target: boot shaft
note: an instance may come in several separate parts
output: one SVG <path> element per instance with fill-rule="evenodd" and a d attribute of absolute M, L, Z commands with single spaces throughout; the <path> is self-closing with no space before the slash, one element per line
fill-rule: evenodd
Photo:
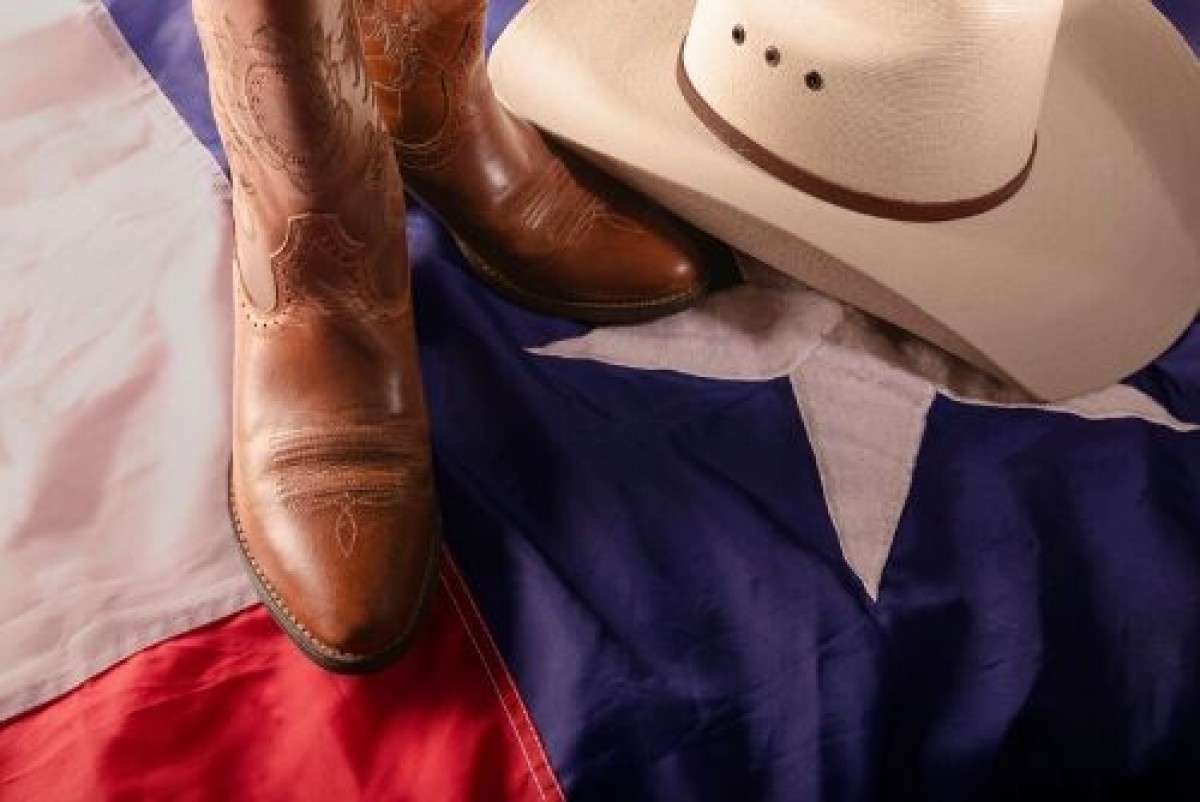
<path fill-rule="evenodd" d="M 454 146 L 464 121 L 492 97 L 484 62 L 484 44 L 487 3 L 483 0 L 361 0 L 357 4 L 359 26 L 368 69 L 386 125 L 393 134 L 403 166 L 420 171 L 436 170 Z"/>
<path fill-rule="evenodd" d="M 265 0 L 195 0 L 194 9 L 207 65 L 214 112 L 230 160 L 238 257 L 245 289 L 257 307 L 267 310 L 275 305 L 278 280 L 271 271 L 270 255 L 283 245 L 291 216 L 314 214 L 334 215 L 352 238 L 367 245 L 374 261 L 394 263 L 403 256 L 403 195 L 389 133 L 383 123 L 369 81 L 350 0 L 332 2 Z M 389 296 L 402 291 L 408 273 L 380 265 L 372 276 Z"/>

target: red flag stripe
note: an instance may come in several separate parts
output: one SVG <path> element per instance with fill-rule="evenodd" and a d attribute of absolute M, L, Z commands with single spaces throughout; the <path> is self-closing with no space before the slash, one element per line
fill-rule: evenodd
<path fill-rule="evenodd" d="M 459 572 L 447 556 L 426 631 L 403 660 L 383 672 L 360 678 L 336 676 L 319 670 L 299 654 L 260 606 L 145 650 L 61 698 L 6 724 L 0 731 L 0 798 L 5 800 L 218 799 L 352 802 L 357 799 L 405 802 L 562 802 L 564 797 L 534 725 Z"/>

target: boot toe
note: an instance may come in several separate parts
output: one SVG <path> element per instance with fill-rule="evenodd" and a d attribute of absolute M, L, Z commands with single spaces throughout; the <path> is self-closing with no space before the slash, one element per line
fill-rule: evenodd
<path fill-rule="evenodd" d="M 324 554 L 302 580 L 304 589 L 292 592 L 304 601 L 304 611 L 295 615 L 302 628 L 300 633 L 323 658 L 323 665 L 334 670 L 352 673 L 380 668 L 405 650 L 416 634 L 436 578 L 439 539 L 432 532 L 413 533 L 397 541 L 406 547 L 380 555 L 376 549 L 364 549 L 367 553 L 357 559 L 336 559 Z M 404 532 L 404 522 L 394 520 L 378 528 Z"/>
<path fill-rule="evenodd" d="M 597 227 L 589 242 L 577 250 L 582 267 L 576 274 L 579 280 L 570 288 L 561 288 L 563 292 L 574 292 L 580 301 L 646 309 L 648 314 L 668 312 L 689 305 L 706 293 L 712 282 L 712 277 L 721 267 L 727 251 L 700 241 L 694 236 L 681 230 L 671 221 L 653 216 L 644 222 L 631 218 L 614 217 L 608 225 Z"/>
<path fill-rule="evenodd" d="M 426 600 L 429 577 L 414 577 L 406 582 L 398 582 L 388 575 L 377 590 L 324 599 L 320 608 L 310 611 L 301 633 L 325 658 L 326 663 L 334 662 L 337 670 L 354 671 L 358 666 L 379 667 L 390 658 L 402 653 L 416 632 Z"/>
<path fill-rule="evenodd" d="M 238 541 L 257 591 L 276 621 L 310 659 L 329 670 L 341 673 L 362 673 L 381 669 L 405 651 L 417 633 L 436 580 L 440 550 L 432 495 L 375 514 L 354 516 L 354 507 L 346 505 L 327 514 L 298 517 L 275 515 L 270 528 L 258 526 L 238 514 L 237 501 L 231 498 Z"/>
<path fill-rule="evenodd" d="M 646 231 L 627 245 L 614 242 L 613 250 L 618 254 L 614 261 L 624 279 L 623 295 L 628 299 L 650 303 L 665 303 L 702 293 L 707 285 L 708 272 L 701 256 L 690 244 L 674 242 L 669 238 Z"/>

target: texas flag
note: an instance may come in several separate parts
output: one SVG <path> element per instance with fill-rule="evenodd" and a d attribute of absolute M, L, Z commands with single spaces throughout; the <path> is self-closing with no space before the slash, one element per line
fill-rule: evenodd
<path fill-rule="evenodd" d="M 993 386 L 940 352 L 746 259 L 743 283 L 677 316 L 642 326 L 590 329 L 521 311 L 474 282 L 448 235 L 414 204 L 409 221 L 421 348 L 447 545 L 430 623 L 411 653 L 385 672 L 357 679 L 328 675 L 304 660 L 257 603 L 235 553 L 225 502 L 231 362 L 229 185 L 187 0 L 0 0 L 0 800 L 411 800 L 415 802 L 802 802 L 1200 799 L 1200 326 L 1148 369 L 1105 391 L 1053 406 L 1036 406 Z M 1200 41 L 1196 0 L 1161 2 L 1193 42 Z M 520 2 L 492 6 L 489 31 L 495 37 Z"/>

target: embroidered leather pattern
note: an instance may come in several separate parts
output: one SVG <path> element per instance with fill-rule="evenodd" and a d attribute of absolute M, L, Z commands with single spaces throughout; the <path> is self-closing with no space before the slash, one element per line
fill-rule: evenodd
<path fill-rule="evenodd" d="M 407 311 L 411 295 L 409 288 L 395 299 L 384 298 L 373 283 L 372 261 L 396 250 L 384 247 L 381 253 L 371 254 L 365 245 L 350 237 L 335 214 L 309 213 L 289 217 L 285 242 L 271 259 L 277 293 L 275 308 L 264 312 L 254 306 L 239 283 L 239 306 L 256 330 L 268 330 L 296 320 L 301 310 L 324 316 L 342 316 L 359 322 L 374 322 L 398 318 Z"/>
<path fill-rule="evenodd" d="M 193 0 L 220 134 L 227 147 L 235 191 L 235 298 L 240 305 L 235 334 L 233 445 L 230 478 L 230 510 L 240 550 L 271 613 L 306 654 L 330 670 L 367 671 L 392 658 L 413 634 L 437 557 L 434 498 L 427 427 L 412 336 L 409 273 L 404 234 L 403 197 L 392 138 L 377 107 L 363 60 L 351 0 L 265 3 L 230 0 Z M 426 562 L 419 588 L 406 586 L 411 558 Z M 388 621 L 378 614 L 413 604 L 407 621 Z M 400 549 L 405 543 L 428 553 L 426 557 Z M 355 644 L 384 643 L 363 653 Z"/>
<path fill-rule="evenodd" d="M 447 62 L 439 62 L 430 57 L 435 48 L 417 49 L 416 65 L 405 70 L 412 74 L 411 82 L 415 82 L 424 70 L 436 73 L 432 78 L 439 84 L 443 103 L 440 126 L 434 134 L 420 141 L 397 137 L 398 155 L 403 168 L 421 171 L 434 171 L 448 163 L 459 143 L 463 129 L 473 113 L 472 106 L 460 100 L 465 93 L 470 63 L 470 51 L 480 33 L 477 23 L 471 21 L 465 27 L 458 45 Z"/>
<path fill-rule="evenodd" d="M 334 533 L 340 552 L 347 558 L 352 556 L 364 531 L 357 513 L 363 509 L 392 507 L 421 496 L 420 492 L 433 480 L 428 453 L 414 444 L 424 442 L 412 418 L 404 416 L 381 416 L 374 419 L 361 417 L 342 421 L 326 421 L 273 437 L 270 442 L 270 472 L 275 476 L 278 497 L 285 507 L 298 514 L 312 514 L 336 509 Z"/>
<path fill-rule="evenodd" d="M 366 150 L 353 147 L 363 139 L 351 136 L 353 113 L 349 100 L 357 92 L 361 103 L 370 104 L 369 86 L 359 59 L 350 9 L 342 7 L 338 30 L 328 33 L 316 22 L 305 37 L 291 37 L 269 24 L 254 31 L 247 40 L 241 39 L 227 18 L 220 26 L 204 20 L 199 26 L 210 33 L 205 42 L 206 60 L 212 71 L 213 105 L 227 147 L 237 156 L 261 159 L 273 168 L 285 172 L 297 189 L 308 194 L 316 190 L 318 177 L 325 186 L 339 178 L 362 173 L 363 153 L 371 151 L 369 139 L 377 134 L 370 125 L 364 133 L 368 140 Z"/>
<path fill-rule="evenodd" d="M 334 17 L 299 27 L 303 33 L 282 30 L 274 24 L 264 24 L 249 34 L 238 31 L 227 16 L 217 21 L 197 16 L 210 75 L 214 110 L 236 177 L 233 209 L 238 230 L 239 252 L 247 269 L 260 270 L 268 266 L 257 262 L 263 246 L 274 247 L 277 239 L 250 247 L 261 231 L 272 230 L 266 221 L 291 209 L 339 210 L 367 242 L 387 241 L 395 253 L 403 254 L 404 202 L 400 178 L 392 162 L 393 141 L 381 118 L 366 74 L 351 4 L 339 4 Z M 256 329 L 268 329 L 278 316 L 257 312 L 249 304 L 244 287 L 239 286 L 238 299 Z M 338 299 L 337 308 L 374 318 L 380 315 L 359 302 L 366 296 L 361 292 L 347 299 Z M 366 256 L 368 265 L 384 267 L 381 249 Z M 329 292 L 315 297 L 312 306 L 320 309 Z M 281 192 L 281 186 L 291 185 L 298 199 Z M 278 297 L 288 296 L 287 287 L 276 284 Z M 365 277 L 357 286 L 368 289 L 372 283 Z M 278 279 L 281 265 L 271 265 Z M 284 253 L 285 262 L 299 257 Z"/>
<path fill-rule="evenodd" d="M 556 159 L 548 163 L 547 167 L 536 179 L 523 185 L 512 195 L 511 202 L 526 230 L 539 233 L 558 250 L 574 246 L 600 222 L 613 227 L 631 228 L 633 224 L 613 215 L 606 204 L 598 195 L 583 189 L 563 161 Z"/>
<path fill-rule="evenodd" d="M 242 554 L 271 600 L 269 604 L 275 607 L 303 637 L 308 645 L 323 655 L 343 660 L 358 661 L 369 659 L 369 655 L 349 652 L 332 647 L 319 639 L 299 620 L 279 593 L 259 562 L 252 553 L 238 509 L 237 498 L 231 483 L 228 500 L 231 518 Z M 424 599 L 433 578 L 439 550 L 435 541 L 431 545 L 426 563 L 420 596 Z M 405 642 L 419 620 L 421 611 L 417 609 L 401 635 L 395 639 L 395 643 Z"/>
<path fill-rule="evenodd" d="M 398 98 L 421 82 L 434 82 L 439 88 L 442 107 L 438 110 L 423 109 L 421 114 L 442 121 L 434 133 L 419 141 L 404 136 L 402 120 L 395 127 L 395 143 L 402 167 L 419 171 L 432 171 L 448 163 L 458 145 L 463 127 L 474 113 L 471 104 L 462 102 L 474 53 L 482 44 L 483 3 L 471 2 L 451 13 L 438 14 L 427 0 L 411 0 L 398 10 L 389 10 L 383 0 L 369 0 L 360 5 L 359 18 L 366 52 L 386 60 L 392 80 L 375 81 L 376 90 Z M 448 51 L 450 55 L 442 60 L 438 55 Z M 452 23 L 463 18 L 461 26 Z"/>
<path fill-rule="evenodd" d="M 360 34 L 368 66 L 382 62 L 385 68 L 371 71 L 376 75 L 387 75 L 385 79 L 374 78 L 373 83 L 376 92 L 394 97 L 398 109 L 401 91 L 411 86 L 416 77 L 419 54 L 418 32 L 430 24 L 432 14 L 424 0 L 412 0 L 399 10 L 389 10 L 387 0 L 360 0 L 357 7 Z"/>

